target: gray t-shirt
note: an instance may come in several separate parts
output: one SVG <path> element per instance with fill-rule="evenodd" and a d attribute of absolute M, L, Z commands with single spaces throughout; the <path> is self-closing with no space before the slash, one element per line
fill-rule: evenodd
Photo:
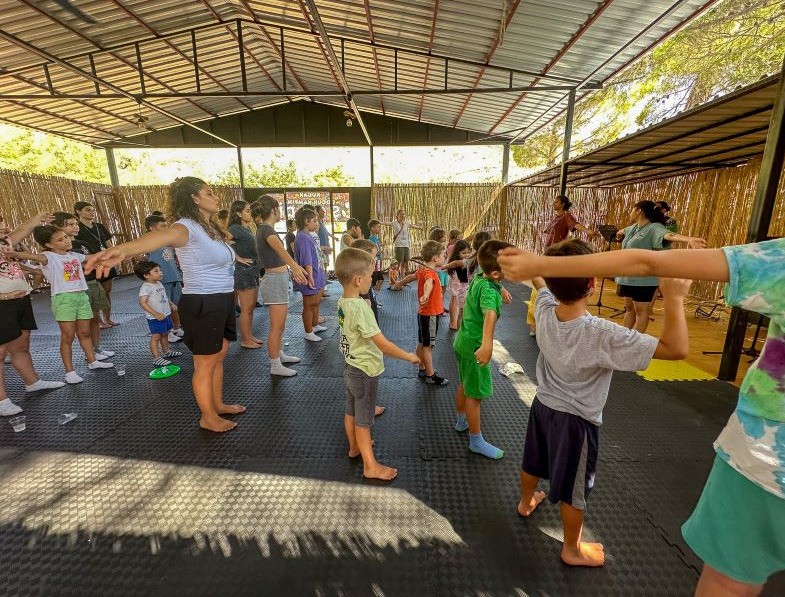
<path fill-rule="evenodd" d="M 272 269 L 286 264 L 283 260 L 267 242 L 268 236 L 275 236 L 280 239 L 277 233 L 273 227 L 267 224 L 261 224 L 257 226 L 256 239 L 258 252 L 261 266 L 266 269 Z"/>
<path fill-rule="evenodd" d="M 596 425 L 602 424 L 602 410 L 607 400 L 613 370 L 638 371 L 647 367 L 658 345 L 658 339 L 589 314 L 570 321 L 560 322 L 557 317 L 555 309 L 558 303 L 551 291 L 544 287 L 537 295 L 535 310 L 535 318 L 537 322 L 537 342 L 540 349 L 536 367 L 538 384 L 537 397 L 545 405 L 555 410 L 575 414 Z"/>

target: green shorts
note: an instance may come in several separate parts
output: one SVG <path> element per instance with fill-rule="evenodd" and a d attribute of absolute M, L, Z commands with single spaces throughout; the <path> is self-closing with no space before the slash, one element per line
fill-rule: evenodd
<path fill-rule="evenodd" d="M 51 300 L 53 314 L 56 321 L 61 322 L 68 322 L 80 320 L 89 320 L 93 318 L 93 313 L 90 304 L 87 292 L 83 291 L 77 292 L 68 292 L 54 295 Z"/>
<path fill-rule="evenodd" d="M 455 353 L 458 367 L 459 383 L 462 384 L 465 395 L 471 398 L 481 400 L 489 398 L 493 395 L 493 387 L 490 363 L 483 366 L 479 365 L 474 357 L 467 357 L 456 352 Z"/>
<path fill-rule="evenodd" d="M 682 533 L 688 545 L 704 562 L 728 577 L 749 584 L 762 584 L 774 573 L 785 569 L 785 499 L 776 496 L 747 479 L 716 455 L 711 472 L 693 513 L 682 527 Z"/>
<path fill-rule="evenodd" d="M 95 312 L 111 308 L 110 304 L 104 288 L 98 280 L 88 280 L 87 283 L 88 288 L 87 292 L 91 309 Z"/>

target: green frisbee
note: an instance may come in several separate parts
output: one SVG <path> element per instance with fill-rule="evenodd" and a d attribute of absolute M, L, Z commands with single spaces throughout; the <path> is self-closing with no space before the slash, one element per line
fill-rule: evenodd
<path fill-rule="evenodd" d="M 175 375 L 181 371 L 181 367 L 178 365 L 166 365 L 168 366 L 159 367 L 155 369 L 149 373 L 149 379 L 163 379 L 171 377 Z"/>

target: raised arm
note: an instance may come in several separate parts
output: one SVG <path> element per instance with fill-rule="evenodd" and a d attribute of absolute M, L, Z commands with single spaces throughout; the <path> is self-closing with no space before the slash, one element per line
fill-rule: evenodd
<path fill-rule="evenodd" d="M 610 277 L 614 276 L 647 277 L 669 277 L 726 282 L 729 278 L 729 268 L 722 249 L 677 250 L 657 251 L 632 249 L 575 256 L 541 256 L 515 248 L 500 250 L 498 261 L 507 280 L 522 281 L 538 276 L 545 277 Z"/>
<path fill-rule="evenodd" d="M 106 276 L 110 269 L 122 262 L 125 258 L 141 254 L 147 254 L 154 250 L 167 246 L 182 247 L 188 242 L 189 234 L 187 228 L 181 224 L 175 224 L 170 227 L 150 232 L 137 239 L 104 250 L 89 256 L 84 264 L 84 270 L 87 274 L 94 270 L 98 278 Z"/>
<path fill-rule="evenodd" d="M 43 213 L 39 213 L 23 223 L 6 236 L 8 242 L 13 246 L 19 243 L 29 236 L 36 226 L 50 223 L 53 219 L 53 214 L 45 212 Z"/>

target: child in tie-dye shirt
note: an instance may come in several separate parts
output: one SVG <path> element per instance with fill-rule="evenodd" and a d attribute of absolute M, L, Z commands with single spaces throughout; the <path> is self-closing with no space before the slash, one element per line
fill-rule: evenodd
<path fill-rule="evenodd" d="M 506 249 L 498 258 L 506 279 L 523 280 L 538 276 L 550 277 L 623 276 L 666 276 L 728 282 L 724 293 L 728 304 L 770 317 L 768 336 L 759 358 L 749 369 L 742 383 L 736 408 L 714 445 L 717 454 L 710 474 L 695 510 L 682 529 L 686 542 L 706 563 L 695 593 L 702 596 L 758 594 L 769 576 L 785 569 L 785 238 L 760 243 L 705 250 L 675 250 L 658 252 L 635 249 L 574 257 L 545 257 L 514 249 Z"/>

